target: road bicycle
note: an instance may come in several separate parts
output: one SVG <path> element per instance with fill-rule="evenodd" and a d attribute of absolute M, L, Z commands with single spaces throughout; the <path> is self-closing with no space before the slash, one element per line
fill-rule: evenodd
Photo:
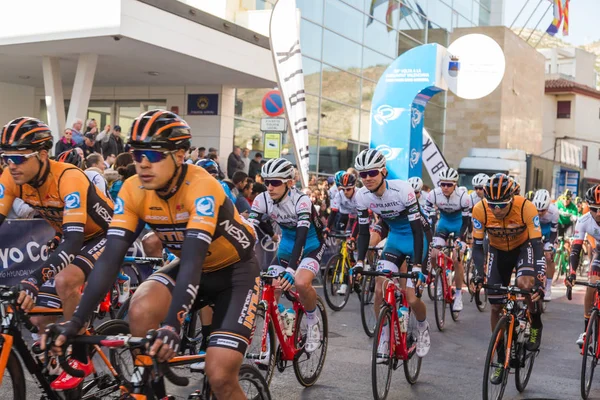
<path fill-rule="evenodd" d="M 554 256 L 555 268 L 555 277 L 552 283 L 556 284 L 559 280 L 562 281 L 561 277 L 565 277 L 569 270 L 569 253 L 566 248 L 565 243 L 565 238 L 560 236 L 558 247 L 555 252 Z"/>
<path fill-rule="evenodd" d="M 511 369 L 515 370 L 515 384 L 518 391 L 523 392 L 528 384 L 536 357 L 540 350 L 528 351 L 526 345 L 529 339 L 529 334 L 531 326 L 531 316 L 523 296 L 531 296 L 534 292 L 530 290 L 521 289 L 515 286 L 504 286 L 500 284 L 490 285 L 484 284 L 483 288 L 492 289 L 499 293 L 506 293 L 507 298 L 501 313 L 501 317 L 494 329 L 490 341 L 485 362 L 483 378 L 483 400 L 493 399 L 495 400 L 502 399 Z M 493 383 L 490 379 L 497 379 L 500 381 Z"/>
<path fill-rule="evenodd" d="M 129 335 L 95 335 L 79 336 L 71 340 L 68 344 L 83 344 L 98 347 L 102 346 L 114 349 L 120 349 L 131 354 L 132 349 L 137 352 L 132 362 L 134 367 L 132 376 L 137 377 L 130 382 L 124 382 L 120 387 L 120 399 L 125 400 L 166 399 L 175 399 L 175 397 L 167 394 L 163 377 L 175 385 L 184 387 L 189 385 L 189 378 L 177 375 L 171 367 L 183 366 L 205 360 L 206 355 L 177 356 L 164 363 L 158 363 L 155 358 L 144 354 L 146 348 L 151 346 L 156 336 L 156 331 L 152 331 L 145 337 L 133 337 Z M 259 400 L 270 400 L 271 398 L 267 383 L 257 369 L 249 365 L 243 364 L 238 374 L 238 380 L 248 399 Z M 216 400 L 208 379 L 204 374 L 202 388 L 191 393 L 187 399 L 200 400 Z M 60 364 L 67 373 L 76 377 L 81 377 L 83 372 L 70 367 L 64 355 L 59 357 Z M 46 344 L 46 348 L 50 348 L 55 338 L 49 335 Z"/>
<path fill-rule="evenodd" d="M 448 245 L 439 247 L 434 274 L 434 280 L 433 284 L 434 292 L 434 308 L 436 325 L 439 331 L 443 331 L 445 327 L 445 322 L 446 306 L 449 305 L 450 309 L 450 313 L 453 321 L 457 321 L 460 313 L 453 311 L 453 304 L 455 297 L 455 288 L 452 287 L 454 267 L 454 262 L 452 256 L 454 250 L 454 242 L 451 236 L 448 240 Z"/>
<path fill-rule="evenodd" d="M 375 340 L 373 341 L 371 367 L 373 397 L 377 400 L 386 400 L 390 388 L 392 372 L 403 365 L 405 377 L 410 384 L 416 383 L 420 372 L 422 359 L 416 355 L 416 348 L 418 336 L 417 321 L 407 301 L 405 289 L 401 288 L 398 280 L 393 278 L 418 279 L 419 272 L 405 273 L 395 273 L 387 271 L 363 271 L 364 276 L 385 277 L 382 283 L 384 296 L 377 322 Z M 385 353 L 380 353 L 380 343 L 384 329 L 388 331 L 388 342 Z"/>
<path fill-rule="evenodd" d="M 361 320 L 363 328 L 368 337 L 374 337 L 378 317 L 375 313 L 374 308 L 374 301 L 376 280 L 374 276 L 368 275 L 366 276 L 361 276 L 361 290 L 360 294 L 361 310 Z M 368 271 L 375 269 L 381 256 L 383 249 L 384 248 L 375 246 L 377 247 L 370 247 L 367 254 L 367 262 L 363 268 Z"/>
<path fill-rule="evenodd" d="M 580 381 L 580 391 L 582 399 L 588 399 L 593 379 L 594 372 L 600 358 L 600 348 L 598 344 L 600 340 L 599 314 L 600 310 L 600 282 L 593 283 L 576 281 L 574 285 L 579 285 L 588 287 L 595 289 L 594 300 L 581 352 L 582 356 L 582 361 Z M 568 300 L 572 300 L 572 287 L 567 287 L 567 296 Z"/>
<path fill-rule="evenodd" d="M 299 300 L 298 294 L 292 290 L 282 293 L 292 303 L 292 307 L 295 317 L 291 332 L 287 329 L 280 313 L 273 284 L 273 280 L 278 278 L 273 268 L 260 275 L 263 286 L 261 300 L 257 308 L 255 320 L 255 326 L 249 346 L 245 356 L 246 362 L 256 365 L 264 376 L 267 383 L 271 382 L 276 366 L 280 373 L 287 369 L 289 361 L 292 364 L 296 378 L 301 385 L 307 387 L 314 385 L 320 376 L 326 356 L 328 345 L 328 321 L 325 307 L 321 298 L 317 296 L 317 310 L 321 335 L 321 343 L 319 348 L 311 353 L 306 352 L 304 348 L 307 333 L 306 310 Z M 292 334 L 287 336 L 286 332 Z"/>
<path fill-rule="evenodd" d="M 90 355 L 96 367 L 94 373 L 85 379 L 82 385 L 75 389 L 63 392 L 59 395 L 51 389 L 50 384 L 57 376 L 51 374 L 48 366 L 53 360 L 47 353 L 44 357 L 34 356 L 25 342 L 22 332 L 24 328 L 36 334 L 37 328 L 30 322 L 30 317 L 37 316 L 62 316 L 62 309 L 55 309 L 35 307 L 26 314 L 19 310 L 15 303 L 19 293 L 16 287 L 0 286 L 0 313 L 2 317 L 0 343 L 0 382 L 2 393 L 2 398 L 20 400 L 31 399 L 31 395 L 27 393 L 23 365 L 33 378 L 41 392 L 41 398 L 46 400 L 71 399 L 99 399 L 118 391 L 125 380 L 123 376 L 122 366 L 114 353 L 110 352 L 108 356 L 97 346 L 92 347 Z M 95 328 L 88 328 L 87 334 L 101 334 L 105 335 L 120 334 L 126 334 L 130 331 L 126 322 L 118 320 L 110 320 Z M 97 368 L 103 364 L 104 368 Z"/>
<path fill-rule="evenodd" d="M 360 298 L 360 286 L 355 286 L 351 280 L 352 276 L 350 271 L 355 262 L 352 255 L 347 246 L 347 239 L 349 235 L 345 233 L 329 233 L 329 237 L 342 240 L 339 252 L 331 257 L 326 264 L 324 270 L 323 292 L 328 306 L 334 311 L 341 311 L 346 305 L 352 292 L 356 292 Z"/>

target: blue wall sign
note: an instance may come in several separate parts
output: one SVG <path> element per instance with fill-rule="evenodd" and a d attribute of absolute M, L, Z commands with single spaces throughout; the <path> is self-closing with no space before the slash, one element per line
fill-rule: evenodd
<path fill-rule="evenodd" d="M 219 94 L 188 94 L 187 115 L 218 115 L 219 98 Z"/>

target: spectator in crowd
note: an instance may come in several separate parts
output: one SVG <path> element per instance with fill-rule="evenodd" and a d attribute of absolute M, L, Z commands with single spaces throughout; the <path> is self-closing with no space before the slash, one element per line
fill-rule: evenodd
<path fill-rule="evenodd" d="M 238 192 L 238 195 L 244 188 L 248 180 L 248 176 L 245 172 L 241 171 L 236 171 L 233 175 L 232 179 L 231 179 L 234 185 Z M 237 198 L 237 193 L 236 196 Z"/>
<path fill-rule="evenodd" d="M 261 173 L 261 166 L 262 154 L 259 152 L 257 152 L 254 157 L 249 163 L 249 167 L 247 172 L 249 177 L 251 177 L 256 180 L 256 175 Z"/>
<path fill-rule="evenodd" d="M 84 141 L 81 145 L 77 146 L 83 151 L 84 157 L 85 158 L 96 151 L 95 146 L 95 135 L 92 133 L 86 133 L 84 136 Z"/>
<path fill-rule="evenodd" d="M 199 147 L 198 150 L 198 159 L 204 159 L 206 156 L 206 148 L 204 147 Z"/>
<path fill-rule="evenodd" d="M 110 196 L 107 183 L 103 175 L 105 169 L 104 160 L 102 155 L 98 153 L 92 153 L 86 157 L 85 164 L 86 162 L 87 167 L 84 172 L 88 177 L 92 183 L 108 196 Z"/>
<path fill-rule="evenodd" d="M 249 156 L 250 150 L 246 148 L 245 147 L 242 151 L 242 156 L 241 158 L 244 163 L 244 167 L 243 170 L 247 175 L 249 172 L 250 161 Z"/>
<path fill-rule="evenodd" d="M 231 154 L 229 155 L 227 163 L 227 174 L 230 179 L 232 179 L 234 174 L 238 171 L 242 171 L 243 173 L 244 165 L 241 156 L 241 148 L 238 146 L 234 146 Z"/>
<path fill-rule="evenodd" d="M 186 156 L 186 161 L 184 161 L 188 164 L 195 164 L 196 162 L 199 158 L 199 149 L 198 149 L 195 147 L 191 147 L 189 150 L 187 155 Z"/>
<path fill-rule="evenodd" d="M 124 181 L 128 178 L 127 173 L 127 167 L 131 165 L 135 171 L 135 165 L 131 153 L 122 153 L 117 156 L 113 168 L 119 174 L 120 178 L 113 183 L 110 190 L 111 197 L 115 200 L 121 187 Z M 134 171 L 133 175 L 135 175 Z"/>
<path fill-rule="evenodd" d="M 96 142 L 99 143 L 101 152 L 106 159 L 111 155 L 116 156 L 124 152 L 124 143 L 121 137 L 121 127 L 117 124 L 111 132 L 110 125 L 107 125 L 104 131 L 99 134 L 96 138 Z"/>
<path fill-rule="evenodd" d="M 83 124 L 83 123 L 81 119 L 77 119 L 73 122 L 71 130 L 72 132 L 72 138 L 74 142 L 78 145 L 82 144 L 84 142 L 84 138 L 82 132 L 81 132 Z"/>
<path fill-rule="evenodd" d="M 251 205 L 248 199 L 252 192 L 253 184 L 250 180 L 245 180 L 246 184 L 240 190 L 236 200 L 236 207 L 238 211 L 243 217 L 248 218 L 249 214 L 251 210 Z"/>
<path fill-rule="evenodd" d="M 213 152 L 209 152 L 206 158 L 214 161 L 218 164 L 220 165 L 219 160 L 217 153 Z M 222 169 L 220 166 L 218 174 L 218 180 L 223 180 L 225 177 L 224 172 L 223 174 Z"/>
<path fill-rule="evenodd" d="M 86 124 L 86 128 L 85 133 L 91 133 L 95 135 L 98 133 L 97 124 L 96 120 L 93 118 L 91 119 L 89 119 Z"/>
<path fill-rule="evenodd" d="M 106 157 L 105 158 L 104 162 L 106 169 L 111 168 L 114 163 L 116 159 L 116 155 L 115 154 L 111 154 Z M 119 152 L 118 154 L 120 154 Z"/>
<path fill-rule="evenodd" d="M 254 200 L 259 194 L 267 191 L 267 187 L 264 184 L 255 182 L 253 185 L 252 190 L 250 194 L 249 199 L 250 204 L 252 204 Z"/>
<path fill-rule="evenodd" d="M 216 148 L 212 147 L 210 147 L 208 151 L 209 154 L 213 153 L 218 155 L 218 150 Z"/>
<path fill-rule="evenodd" d="M 68 128 L 64 131 L 62 138 L 56 143 L 55 150 L 55 155 L 57 155 L 65 151 L 69 150 L 73 148 L 77 145 L 75 141 L 73 140 L 72 135 L 73 137 L 72 129 Z"/>

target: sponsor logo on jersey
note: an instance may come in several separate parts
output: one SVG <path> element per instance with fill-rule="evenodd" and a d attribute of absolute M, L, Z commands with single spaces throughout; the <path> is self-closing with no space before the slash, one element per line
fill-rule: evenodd
<path fill-rule="evenodd" d="M 410 202 L 414 201 L 416 197 L 414 192 L 412 190 L 408 195 L 408 202 Z"/>
<path fill-rule="evenodd" d="M 81 207 L 81 203 L 80 196 L 79 192 L 74 192 L 67 195 L 64 200 L 65 204 L 65 209 L 76 209 Z"/>
<path fill-rule="evenodd" d="M 473 221 L 473 225 L 475 229 L 482 229 L 482 223 L 478 220 L 474 218 L 471 220 Z"/>
<path fill-rule="evenodd" d="M 213 196 L 205 196 L 197 199 L 195 203 L 196 213 L 200 216 L 204 216 L 213 217 L 215 212 L 215 201 Z"/>
<path fill-rule="evenodd" d="M 95 203 L 93 206 L 94 211 L 102 218 L 105 222 L 110 223 L 112 219 L 110 212 L 99 203 Z"/>
<path fill-rule="evenodd" d="M 4 197 L 5 189 L 4 185 L 0 184 L 0 199 L 3 199 Z"/>
<path fill-rule="evenodd" d="M 114 213 L 116 215 L 120 215 L 124 213 L 124 201 L 119 197 L 118 196 L 115 202 Z"/>
<path fill-rule="evenodd" d="M 185 220 L 189 219 L 189 213 L 187 212 L 184 212 L 176 214 L 176 220 Z"/>
<path fill-rule="evenodd" d="M 218 225 L 223 227 L 228 234 L 230 235 L 245 249 L 251 246 L 250 241 L 246 233 L 234 225 L 230 223 L 231 222 L 227 220 L 225 220 Z"/>
<path fill-rule="evenodd" d="M 166 216 L 160 216 L 146 215 L 144 218 L 144 220 L 148 221 L 152 220 L 157 221 L 167 221 L 168 219 L 168 217 Z"/>
<path fill-rule="evenodd" d="M 533 219 L 534 226 L 537 228 L 541 227 L 540 226 L 540 220 L 538 215 L 536 215 Z"/>

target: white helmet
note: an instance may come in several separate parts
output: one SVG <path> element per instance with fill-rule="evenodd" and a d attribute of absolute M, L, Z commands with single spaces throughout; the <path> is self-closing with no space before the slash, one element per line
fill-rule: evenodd
<path fill-rule="evenodd" d="M 440 181 L 448 181 L 457 182 L 459 178 L 458 172 L 452 168 L 447 168 L 439 173 L 438 176 Z"/>
<path fill-rule="evenodd" d="M 355 168 L 357 171 L 361 171 L 377 169 L 385 167 L 386 163 L 386 160 L 383 154 L 379 151 L 375 149 L 365 149 L 359 153 L 355 159 Z"/>
<path fill-rule="evenodd" d="M 551 199 L 549 191 L 545 189 L 541 189 L 537 191 L 536 192 L 532 201 L 535 206 L 538 210 L 544 210 L 548 209 L 551 201 Z"/>
<path fill-rule="evenodd" d="M 485 186 L 488 180 L 489 180 L 489 176 L 483 173 L 479 173 L 473 177 L 472 182 L 473 187 L 480 187 Z"/>
<path fill-rule="evenodd" d="M 295 175 L 294 167 L 293 167 L 292 163 L 284 158 L 276 158 L 268 161 L 264 164 L 262 168 L 261 175 L 263 179 L 293 179 Z"/>
<path fill-rule="evenodd" d="M 423 186 L 423 182 L 421 178 L 419 177 L 412 177 L 408 179 L 408 184 L 409 182 L 412 186 L 414 190 L 419 192 L 421 191 Z"/>

